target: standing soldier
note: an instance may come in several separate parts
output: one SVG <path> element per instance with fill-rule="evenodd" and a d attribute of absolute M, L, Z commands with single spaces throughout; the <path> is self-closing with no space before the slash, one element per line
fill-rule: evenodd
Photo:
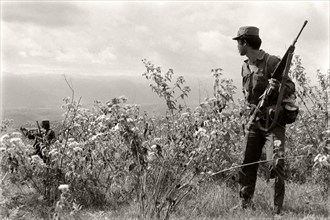
<path fill-rule="evenodd" d="M 240 201 L 239 205 L 233 208 L 254 208 L 252 200 L 254 194 L 257 176 L 258 163 L 254 163 L 260 160 L 263 146 L 266 148 L 267 155 L 267 159 L 283 158 L 277 160 L 278 162 L 269 166 L 270 178 L 275 178 L 274 213 L 279 214 L 282 209 L 285 191 L 284 172 L 284 161 L 283 157 L 284 153 L 285 129 L 285 121 L 279 120 L 271 130 L 261 128 L 267 127 L 270 111 L 259 112 L 257 117 L 253 121 L 247 132 L 245 142 L 245 151 L 242 171 L 240 174 L 239 182 L 241 186 L 240 193 Z M 245 26 L 239 28 L 237 37 L 233 38 L 237 43 L 239 54 L 247 57 L 242 66 L 243 91 L 247 105 L 253 110 L 258 104 L 260 96 L 263 94 L 267 86 L 272 87 L 272 92 L 269 97 L 266 108 L 272 106 L 276 105 L 278 95 L 281 82 L 271 77 L 273 73 L 280 61 L 278 57 L 271 55 L 260 49 L 261 43 L 262 42 L 259 36 L 259 28 L 251 26 Z M 285 84 L 284 97 L 286 98 L 295 93 L 295 85 L 288 77 Z M 243 166 L 250 163 L 254 164 Z"/>

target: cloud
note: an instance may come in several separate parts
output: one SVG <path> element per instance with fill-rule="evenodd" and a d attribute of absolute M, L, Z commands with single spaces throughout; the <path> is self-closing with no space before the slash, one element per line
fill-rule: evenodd
<path fill-rule="evenodd" d="M 79 18 L 83 17 L 82 14 L 83 12 L 74 4 L 66 2 L 43 2 L 6 2 L 2 3 L 2 14 L 3 12 L 2 18 L 4 22 L 28 23 L 46 27 L 59 27 L 71 25 L 75 22 L 79 21 Z"/>
<path fill-rule="evenodd" d="M 240 57 L 237 51 L 236 42 L 231 39 L 236 34 L 239 27 L 245 25 L 255 25 L 259 27 L 263 42 L 262 49 L 275 55 L 282 55 L 297 33 L 304 19 L 309 19 L 309 23 L 298 42 L 296 52 L 301 55 L 308 65 L 318 66 L 321 61 L 319 57 L 329 58 L 329 11 L 329 2 L 319 2 L 315 3 L 307 2 L 226 2 L 222 1 L 208 2 L 164 2 L 157 4 L 153 2 L 132 2 L 91 1 L 87 2 L 10 2 L 2 3 L 2 47 L 3 61 L 7 67 L 14 69 L 26 64 L 31 64 L 37 69 L 38 63 L 43 71 L 47 67 L 78 72 L 87 70 L 91 72 L 113 74 L 125 71 L 135 73 L 144 66 L 139 60 L 146 58 L 162 66 L 191 74 L 203 74 L 212 68 L 221 67 L 227 71 L 239 74 L 241 62 L 246 57 Z"/>
<path fill-rule="evenodd" d="M 199 43 L 199 47 L 201 51 L 209 53 L 210 55 L 214 55 L 218 57 L 228 56 L 228 54 L 226 54 L 222 51 L 230 51 L 234 46 L 232 39 L 230 37 L 223 34 L 218 31 L 208 31 L 204 32 L 197 32 L 197 38 Z"/>
<path fill-rule="evenodd" d="M 113 61 L 117 59 L 117 56 L 113 53 L 111 48 L 110 47 L 106 47 L 105 49 L 95 53 L 91 52 L 88 48 L 82 47 L 74 47 L 70 48 L 67 48 L 63 50 L 56 50 L 53 55 L 58 62 L 73 63 L 77 63 L 77 64 L 81 63 L 100 64 L 108 64 Z"/>
<path fill-rule="evenodd" d="M 95 55 L 92 62 L 95 63 L 101 64 L 105 64 L 109 62 L 113 61 L 117 59 L 117 56 L 113 53 L 112 48 L 108 47 L 106 47 L 106 48 Z"/>

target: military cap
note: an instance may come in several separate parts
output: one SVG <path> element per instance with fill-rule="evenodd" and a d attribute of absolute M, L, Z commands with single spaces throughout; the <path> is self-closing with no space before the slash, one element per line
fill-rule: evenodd
<path fill-rule="evenodd" d="M 234 37 L 233 40 L 236 40 L 244 36 L 259 36 L 259 29 L 257 27 L 251 26 L 242 26 L 244 27 L 240 27 L 237 34 L 237 37 Z"/>
<path fill-rule="evenodd" d="M 44 120 L 41 122 L 41 126 L 44 127 L 50 127 L 50 123 L 49 120 Z"/>

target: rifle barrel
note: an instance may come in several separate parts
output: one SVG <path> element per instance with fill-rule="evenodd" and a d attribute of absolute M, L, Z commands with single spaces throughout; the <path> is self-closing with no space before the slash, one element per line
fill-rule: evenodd
<path fill-rule="evenodd" d="M 306 19 L 300 31 L 297 36 L 294 40 L 293 44 L 292 45 L 294 46 L 298 39 L 303 30 L 307 24 L 308 22 Z"/>

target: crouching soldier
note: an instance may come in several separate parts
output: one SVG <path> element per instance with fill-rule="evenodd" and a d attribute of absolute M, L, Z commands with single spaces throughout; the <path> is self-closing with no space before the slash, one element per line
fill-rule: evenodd
<path fill-rule="evenodd" d="M 38 129 L 29 130 L 25 128 L 21 128 L 21 130 L 24 136 L 25 136 L 29 139 L 34 139 L 35 141 L 33 145 L 35 149 L 35 153 L 34 154 L 39 156 L 46 163 L 48 160 L 47 156 L 44 154 L 43 150 L 49 148 L 50 145 L 54 143 L 56 139 L 55 132 L 51 129 L 50 128 L 50 123 L 47 119 L 41 122 L 41 127 L 43 130 L 40 129 L 38 121 L 37 120 Z"/>

